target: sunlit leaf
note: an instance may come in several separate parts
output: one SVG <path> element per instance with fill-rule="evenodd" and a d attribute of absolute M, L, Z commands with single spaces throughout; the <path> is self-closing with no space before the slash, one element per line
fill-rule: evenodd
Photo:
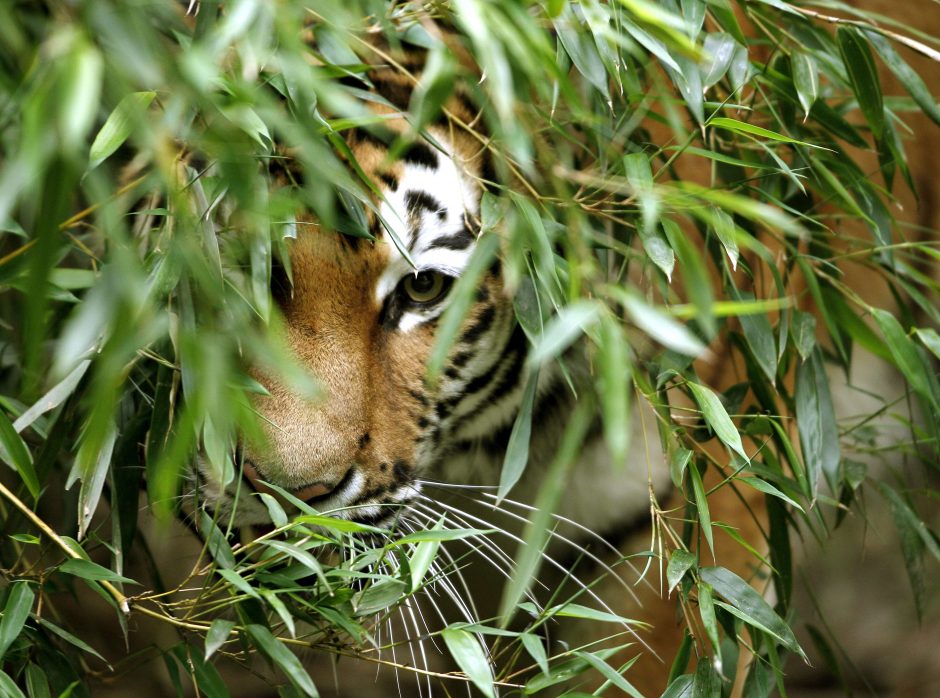
<path fill-rule="evenodd" d="M 492 674 L 489 661 L 483 648 L 478 640 L 470 633 L 462 629 L 450 627 L 443 630 L 441 634 L 448 649 L 460 668 L 483 694 L 491 698 L 495 696 Z"/>

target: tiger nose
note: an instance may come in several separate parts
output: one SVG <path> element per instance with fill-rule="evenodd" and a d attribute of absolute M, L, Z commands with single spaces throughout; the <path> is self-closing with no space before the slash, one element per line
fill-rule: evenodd
<path fill-rule="evenodd" d="M 307 501 L 319 497 L 321 497 L 328 494 L 335 489 L 335 485 L 328 485 L 321 483 L 317 483 L 293 492 L 294 496 L 303 501 Z"/>
<path fill-rule="evenodd" d="M 325 496 L 337 489 L 347 478 L 351 470 L 351 468 L 331 482 L 321 481 L 290 491 L 293 496 L 302 501 L 308 501 Z M 278 496 L 278 493 L 263 482 L 258 472 L 251 463 L 246 462 L 242 465 L 244 472 L 254 489 L 258 492 Z"/>

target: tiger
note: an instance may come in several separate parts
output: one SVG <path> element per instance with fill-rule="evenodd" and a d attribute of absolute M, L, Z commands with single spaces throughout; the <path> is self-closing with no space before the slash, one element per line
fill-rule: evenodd
<path fill-rule="evenodd" d="M 393 527 L 405 510 L 435 509 L 486 528 L 485 507 L 450 497 L 446 486 L 491 487 L 498 483 L 507 446 L 523 400 L 530 342 L 515 315 L 513 290 L 508 287 L 498 255 L 483 273 L 436 383 L 427 381 L 427 367 L 452 290 L 470 262 L 481 237 L 482 198 L 494 176 L 487 145 L 459 125 L 479 122 L 479 110 L 459 91 L 446 105 L 446 116 L 432 123 L 392 161 L 387 154 L 393 137 L 408 134 L 406 114 L 414 86 L 408 73 L 380 62 L 363 75 L 385 101 L 370 108 L 384 119 L 384 139 L 361 127 L 346 138 L 355 163 L 379 190 L 366 214 L 371 240 L 318 229 L 315 218 L 301 211 L 296 219 L 302 232 L 289 242 L 290 282 L 282 264 L 272 270 L 272 292 L 282 314 L 281 338 L 304 369 L 317 379 L 324 397 L 311 400 L 257 366 L 251 374 L 266 390 L 252 404 L 265 431 L 261 439 L 243 439 L 239 446 L 240 479 L 226 485 L 216 481 L 217 471 L 203 463 L 194 495 L 217 519 L 245 528 L 270 525 L 270 512 L 256 494 L 275 494 L 269 483 L 327 514 L 376 527 Z M 627 426 L 633 448 L 626 464 L 613 460 L 595 411 L 553 519 L 561 526 L 548 548 L 545 577 L 560 580 L 586 540 L 608 552 L 589 555 L 606 571 L 620 559 L 617 543 L 632 553 L 649 547 L 651 502 L 671 503 L 673 488 L 659 437 L 657 416 L 648 408 Z M 535 391 L 528 465 L 510 498 L 524 509 L 533 505 L 583 389 L 591 379 L 583 348 L 572 349 L 564 370 L 555 363 L 541 369 Z M 615 611 L 633 617 L 633 605 L 646 608 L 641 620 L 656 629 L 637 638 L 650 653 L 628 675 L 642 695 L 658 694 L 666 685 L 667 660 L 682 637 L 671 604 L 633 567 L 629 583 L 645 582 L 640 592 L 629 591 L 616 573 L 612 598 L 628 597 Z M 425 54 L 412 47 L 393 62 L 419 74 Z M 492 584 L 492 565 L 475 564 L 484 588 Z M 523 516 L 505 523 L 513 540 L 520 540 Z M 724 521 L 736 522 L 740 513 L 722 514 L 722 494 L 712 504 Z M 608 609 L 606 594 L 587 593 Z M 719 542 L 730 558 L 741 553 Z M 739 526 L 753 528 L 752 513 Z"/>
<path fill-rule="evenodd" d="M 485 523 L 479 506 L 466 509 L 448 499 L 447 486 L 490 487 L 498 484 L 508 443 L 525 397 L 530 341 L 516 317 L 514 293 L 497 256 L 482 273 L 471 303 L 436 381 L 427 380 L 427 369 L 452 292 L 473 258 L 482 236 L 482 199 L 494 179 L 489 145 L 465 125 L 479 123 L 480 111 L 459 89 L 421 135 L 410 134 L 407 112 L 426 54 L 411 47 L 402 55 L 380 43 L 363 77 L 383 99 L 369 107 L 384 119 L 381 137 L 365 127 L 352 130 L 346 140 L 353 162 L 376 187 L 372 207 L 365 208 L 369 239 L 320 229 L 312 214 L 298 212 L 299 235 L 289 245 L 290 281 L 281 266 L 272 270 L 272 291 L 284 321 L 278 330 L 298 363 L 319 381 L 324 397 L 313 401 L 259 366 L 250 373 L 266 389 L 253 402 L 264 436 L 239 443 L 240 478 L 235 483 L 219 483 L 215 469 L 199 466 L 195 496 L 208 511 L 245 529 L 270 524 L 269 510 L 256 495 L 276 493 L 271 484 L 330 515 L 381 528 L 393 528 L 406 511 L 443 503 L 443 509 Z M 633 447 L 625 464 L 613 460 L 597 413 L 593 415 L 554 517 L 573 540 L 604 541 L 622 557 L 655 547 L 653 511 L 680 508 L 684 500 L 672 486 L 667 456 L 660 445 L 658 416 L 641 405 L 628 426 Z M 595 594 L 625 616 L 641 618 L 652 629 L 635 636 L 643 651 L 626 676 L 641 695 L 658 695 L 667 686 L 668 662 L 682 644 L 684 624 L 676 617 L 675 601 L 638 571 L 603 575 Z M 568 351 L 566 365 L 546 364 L 535 386 L 529 461 L 511 496 L 523 507 L 533 506 L 578 400 L 579 388 L 591 380 L 589 362 L 582 346 Z M 757 493 L 718 491 L 709 496 L 713 518 L 737 529 L 738 536 L 763 551 L 764 499 Z M 716 559 L 760 587 L 769 574 L 759 555 L 726 538 L 714 541 Z M 720 363 L 700 371 L 714 386 L 727 386 L 736 369 Z M 388 157 L 392 140 L 407 136 L 411 142 L 394 158 Z M 632 596 L 616 585 L 644 581 Z M 550 549 L 554 555 L 564 539 L 559 533 Z M 575 631 L 561 642 L 586 638 Z M 394 55 L 393 66 L 380 59 Z"/>

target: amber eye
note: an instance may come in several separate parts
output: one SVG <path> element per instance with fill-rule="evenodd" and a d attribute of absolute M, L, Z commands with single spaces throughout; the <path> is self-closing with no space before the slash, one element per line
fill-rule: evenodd
<path fill-rule="evenodd" d="M 410 302 L 418 304 L 428 304 L 438 301 L 444 296 L 450 285 L 451 278 L 443 274 L 432 271 L 424 271 L 416 274 L 406 276 L 403 281 L 402 287 Z"/>

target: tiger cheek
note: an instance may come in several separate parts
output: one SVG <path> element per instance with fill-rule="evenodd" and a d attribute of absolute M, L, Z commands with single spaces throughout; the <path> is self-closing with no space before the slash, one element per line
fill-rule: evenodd
<path fill-rule="evenodd" d="M 384 375 L 384 385 L 376 386 L 383 392 L 382 399 L 376 401 L 380 411 L 375 414 L 374 423 L 380 425 L 385 437 L 384 449 L 385 461 L 392 464 L 387 473 L 391 479 L 411 478 L 415 470 L 422 469 L 424 464 L 420 463 L 419 450 L 429 420 L 427 412 L 432 409 L 425 381 L 428 360 L 434 344 L 434 330 L 427 327 L 421 327 L 405 333 L 394 332 L 389 335 L 385 344 L 386 351 L 385 370 L 376 375 Z"/>

